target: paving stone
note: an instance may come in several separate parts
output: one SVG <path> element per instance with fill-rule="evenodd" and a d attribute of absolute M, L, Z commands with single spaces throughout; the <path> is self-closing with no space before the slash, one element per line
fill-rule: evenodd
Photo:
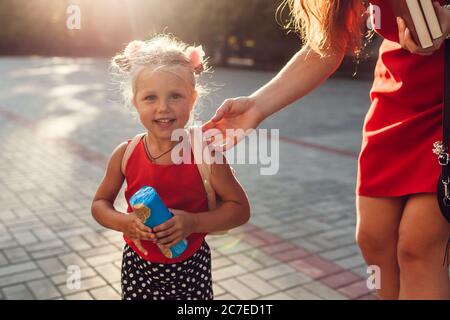
<path fill-rule="evenodd" d="M 84 234 L 83 237 L 91 246 L 96 247 L 105 245 L 109 244 L 109 241 L 104 237 L 100 234 L 92 233 L 88 233 L 90 234 Z"/>
<path fill-rule="evenodd" d="M 106 265 L 102 265 L 95 267 L 94 266 L 95 271 L 108 282 L 111 284 L 121 280 L 121 270 L 112 264 L 104 264 Z"/>
<path fill-rule="evenodd" d="M 321 297 L 312 293 L 301 286 L 285 291 L 285 295 L 286 294 L 297 300 L 324 300 Z"/>
<path fill-rule="evenodd" d="M 22 232 L 14 233 L 14 237 L 19 244 L 23 246 L 36 243 L 38 242 L 38 240 L 32 233 L 28 231 L 26 231 Z"/>
<path fill-rule="evenodd" d="M 120 300 L 121 298 L 120 294 L 110 286 L 106 286 L 99 288 L 91 290 L 90 291 L 91 295 L 97 300 Z"/>
<path fill-rule="evenodd" d="M 66 272 L 58 274 L 50 277 L 53 283 L 56 285 L 66 284 L 69 276 L 69 272 L 64 271 Z M 80 269 L 80 273 L 81 279 L 88 278 L 90 278 L 98 275 L 96 271 L 93 268 L 89 267 L 83 267 Z"/>
<path fill-rule="evenodd" d="M 65 255 L 60 255 L 59 258 L 61 261 L 66 267 L 70 265 L 76 265 L 82 267 L 87 266 L 86 260 L 76 253 L 72 252 L 73 253 L 63 254 Z"/>
<path fill-rule="evenodd" d="M 239 265 L 231 265 L 233 266 L 226 267 L 219 269 L 213 273 L 212 274 L 213 281 L 218 281 L 237 276 L 248 272 L 245 269 Z"/>
<path fill-rule="evenodd" d="M 347 297 L 337 291 L 330 288 L 318 282 L 311 282 L 301 286 L 314 294 L 326 300 L 345 300 L 348 298 Z"/>
<path fill-rule="evenodd" d="M 9 261 L 12 263 L 14 263 L 26 261 L 30 259 L 29 255 L 26 252 L 22 247 L 16 247 L 12 248 L 4 249 L 4 253 Z M 2 264 L 1 261 L 1 256 L 0 259 L 0 265 Z"/>
<path fill-rule="evenodd" d="M 280 290 L 286 290 L 290 288 L 294 287 L 313 281 L 311 278 L 297 271 L 298 272 L 288 274 L 274 279 L 269 281 L 269 283 L 276 287 Z"/>
<path fill-rule="evenodd" d="M 212 263 L 212 270 L 214 271 L 217 269 L 219 269 L 233 264 L 234 262 L 228 258 L 226 257 L 222 257 L 218 258 L 212 258 L 211 265 Z"/>
<path fill-rule="evenodd" d="M 122 252 L 119 251 L 115 251 L 117 252 L 88 258 L 87 257 L 86 261 L 89 265 L 93 266 L 97 266 L 108 263 L 111 263 L 115 261 L 123 259 L 122 258 Z"/>
<path fill-rule="evenodd" d="M 219 282 L 219 285 L 222 287 L 234 296 L 242 300 L 247 300 L 256 299 L 259 295 L 258 293 L 251 289 L 246 285 L 240 282 L 233 278 L 225 280 Z"/>
<path fill-rule="evenodd" d="M 39 270 L 27 270 L 29 271 L 25 271 L 12 274 L 5 276 L 0 277 L 0 287 L 8 286 L 11 285 L 21 283 L 28 281 L 40 279 L 44 278 L 46 276 Z"/>
<path fill-rule="evenodd" d="M 33 229 L 32 231 L 35 236 L 41 241 L 43 241 L 52 240 L 57 238 L 56 234 L 49 228 L 47 227 L 42 227 L 44 228 Z"/>
<path fill-rule="evenodd" d="M 239 276 L 237 279 L 241 282 L 246 286 L 253 290 L 260 295 L 265 296 L 276 292 L 278 289 L 264 280 L 252 274 L 245 274 L 247 275 Z"/>
<path fill-rule="evenodd" d="M 264 268 L 263 267 L 263 265 L 255 260 L 250 256 L 247 254 L 243 253 L 240 253 L 229 256 L 229 257 L 233 262 L 238 264 L 240 265 L 245 269 L 249 271 L 253 271 Z"/>
<path fill-rule="evenodd" d="M 9 300 L 33 300 L 34 298 L 32 294 L 25 285 L 21 284 L 17 285 L 3 288 L 3 295 L 4 293 L 6 299 Z"/>
<path fill-rule="evenodd" d="M 49 259 L 44 259 L 38 260 L 36 261 L 39 266 L 43 271 L 45 274 L 49 276 L 64 272 L 66 272 L 66 267 L 56 258 L 47 258 Z"/>
<path fill-rule="evenodd" d="M 355 282 L 361 280 L 360 276 L 353 273 L 352 272 L 344 271 L 345 272 L 338 273 L 322 279 L 320 281 L 324 284 L 331 288 L 336 289 Z"/>
<path fill-rule="evenodd" d="M 0 277 L 5 276 L 19 272 L 32 270 L 37 268 L 36 264 L 28 261 L 28 262 L 19 263 L 15 264 L 10 264 L 6 266 L 0 268 Z"/>
<path fill-rule="evenodd" d="M 215 300 L 237 300 L 237 298 L 232 295 L 228 293 L 224 294 L 223 294 L 215 297 Z"/>
<path fill-rule="evenodd" d="M 281 292 L 280 292 L 270 295 L 259 298 L 258 300 L 293 300 L 293 297 L 287 294 L 288 293 Z"/>
<path fill-rule="evenodd" d="M 77 251 L 87 250 L 92 248 L 92 247 L 83 237 L 79 236 L 72 236 L 74 237 L 65 238 L 64 240 L 72 250 Z"/>
<path fill-rule="evenodd" d="M 67 300 L 93 300 L 93 297 L 87 292 L 79 292 L 79 293 L 68 295 L 67 294 L 64 298 Z"/>
<path fill-rule="evenodd" d="M 41 280 L 31 281 L 27 282 L 27 285 L 33 293 L 36 298 L 42 300 L 54 299 L 60 297 L 61 295 L 60 293 L 49 279 L 43 279 Z"/>
<path fill-rule="evenodd" d="M 352 299 L 355 299 L 364 296 L 368 294 L 373 294 L 375 290 L 372 290 L 368 289 L 366 280 L 364 278 L 363 280 L 353 283 L 347 286 L 343 287 L 337 290 L 340 292 L 340 293 Z"/>
<path fill-rule="evenodd" d="M 79 289 L 75 288 L 69 288 L 66 284 L 58 286 L 59 291 L 61 291 L 64 296 L 68 295 L 82 291 L 89 290 L 101 287 L 107 284 L 106 283 L 101 277 L 97 276 L 94 277 L 85 279 L 86 278 L 81 278 L 81 285 Z"/>
<path fill-rule="evenodd" d="M 67 247 L 63 246 L 57 246 L 59 247 L 48 248 L 40 250 L 41 251 L 32 252 L 31 255 L 33 259 L 40 259 L 52 257 L 56 257 L 60 255 L 64 254 L 70 251 Z"/>
<path fill-rule="evenodd" d="M 278 277 L 283 276 L 287 274 L 295 272 L 295 269 L 287 265 L 283 264 L 279 264 L 274 266 L 263 269 L 256 272 L 256 275 L 264 279 L 265 280 L 269 280 Z"/>
<path fill-rule="evenodd" d="M 365 262 L 361 255 L 357 254 L 343 259 L 335 260 L 334 263 L 335 263 L 346 269 L 350 269 L 359 266 L 365 266 Z"/>
<path fill-rule="evenodd" d="M 215 297 L 219 296 L 226 293 L 226 290 L 225 290 L 219 285 L 215 282 L 214 281 L 212 285 L 213 289 L 213 292 Z"/>
<path fill-rule="evenodd" d="M 5 265 L 9 263 L 6 257 L 5 256 L 1 251 L 0 254 L 0 267 Z"/>

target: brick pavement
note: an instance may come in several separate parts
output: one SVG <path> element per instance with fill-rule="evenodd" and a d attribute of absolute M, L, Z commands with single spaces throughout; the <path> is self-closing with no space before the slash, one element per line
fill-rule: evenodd
<path fill-rule="evenodd" d="M 106 159 L 117 144 L 141 130 L 135 120 L 121 107 L 108 79 L 105 61 L 92 59 L 2 58 L 0 62 L 0 71 L 6 76 L 0 80 L 0 134 L 1 138 L 0 179 L 0 299 L 120 299 L 120 265 L 123 242 L 120 234 L 103 228 L 94 222 L 90 214 L 91 199 L 102 176 Z M 250 222 L 222 237 L 209 236 L 208 241 L 212 247 L 214 292 L 217 299 L 373 299 L 373 294 L 365 286 L 366 268 L 354 240 L 355 213 L 354 208 L 354 185 L 362 119 L 368 106 L 369 82 L 344 79 L 331 79 L 328 83 L 294 106 L 265 122 L 262 127 L 280 128 L 280 170 L 276 176 L 260 176 L 258 165 L 235 165 L 240 180 L 248 193 L 253 208 Z M 200 114 L 204 120 L 211 115 L 214 109 L 225 97 L 246 94 L 268 80 L 273 74 L 265 72 L 219 70 L 207 81 L 217 87 L 202 104 L 206 109 Z M 82 280 L 80 289 L 68 289 L 66 267 L 77 264 L 81 269 Z M 124 208 L 123 196 L 115 203 L 118 208 Z"/>

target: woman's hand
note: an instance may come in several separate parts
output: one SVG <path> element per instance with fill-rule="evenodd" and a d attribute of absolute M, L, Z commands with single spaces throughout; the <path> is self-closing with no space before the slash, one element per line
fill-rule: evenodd
<path fill-rule="evenodd" d="M 433 46 L 429 48 L 424 49 L 415 42 L 412 37 L 411 31 L 406 27 L 406 23 L 402 18 L 398 17 L 397 22 L 398 26 L 400 43 L 402 47 L 406 50 L 410 51 L 411 53 L 426 56 L 430 56 L 435 52 L 440 49 L 445 40 L 446 36 L 450 33 L 450 10 L 443 8 L 438 2 L 434 2 L 433 4 L 438 16 L 439 20 L 441 24 L 441 28 L 444 34 L 440 39 L 433 40 Z"/>
<path fill-rule="evenodd" d="M 195 222 L 194 224 L 193 214 L 189 213 L 185 211 L 173 209 L 168 210 L 174 214 L 172 218 L 152 229 L 156 235 L 158 244 L 161 244 L 170 248 L 194 232 Z"/>
<path fill-rule="evenodd" d="M 259 111 L 254 99 L 251 97 L 239 97 L 225 100 L 222 105 L 218 108 L 214 117 L 202 126 L 203 131 L 206 131 L 210 129 L 218 129 L 225 141 L 217 139 L 212 142 L 213 146 L 223 150 L 227 150 L 231 148 L 241 140 L 245 135 L 241 134 L 243 132 L 248 133 L 247 130 L 252 129 L 256 129 L 260 123 L 264 118 L 263 114 Z M 226 129 L 236 130 L 232 136 L 227 135 Z M 242 128 L 241 132 L 236 131 Z"/>
<path fill-rule="evenodd" d="M 154 241 L 156 238 L 151 228 L 147 227 L 136 215 L 134 212 L 129 214 L 125 214 L 120 228 L 124 235 L 134 243 L 140 252 L 141 251 L 144 255 L 147 255 L 147 252 L 142 245 L 141 240 L 145 240 Z"/>

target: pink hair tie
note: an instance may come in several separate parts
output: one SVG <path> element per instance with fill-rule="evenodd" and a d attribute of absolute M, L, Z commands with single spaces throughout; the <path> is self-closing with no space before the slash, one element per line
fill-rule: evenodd
<path fill-rule="evenodd" d="M 128 44 L 124 51 L 124 55 L 128 58 L 132 58 L 136 56 L 142 48 L 144 44 L 144 42 L 143 41 L 135 40 Z"/>
<path fill-rule="evenodd" d="M 195 47 L 191 46 L 186 49 L 186 54 L 191 63 L 192 66 L 196 74 L 200 74 L 204 69 L 203 63 L 204 61 L 205 52 L 203 50 L 202 46 L 199 46 Z"/>

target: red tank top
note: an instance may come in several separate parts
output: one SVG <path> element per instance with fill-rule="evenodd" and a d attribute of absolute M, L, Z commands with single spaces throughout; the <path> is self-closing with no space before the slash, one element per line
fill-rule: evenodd
<path fill-rule="evenodd" d="M 200 212 L 204 212 L 208 210 L 208 203 L 206 194 L 201 177 L 198 171 L 197 166 L 192 160 L 190 164 L 170 164 L 166 165 L 154 164 L 148 159 L 142 139 L 137 145 L 128 160 L 125 170 L 125 177 L 127 184 L 125 195 L 128 205 L 127 212 L 132 212 L 132 208 L 129 203 L 129 198 L 143 186 L 151 186 L 157 191 L 165 205 L 170 208 L 183 210 L 194 214 Z M 163 255 L 155 243 L 149 241 L 141 240 L 143 247 L 148 251 L 148 255 L 145 255 L 137 249 L 133 242 L 124 236 L 126 242 L 139 256 L 148 261 L 159 263 L 174 263 L 185 260 L 194 254 L 200 247 L 204 239 L 206 233 L 195 233 L 187 236 L 188 246 L 181 256 L 169 259 Z"/>

